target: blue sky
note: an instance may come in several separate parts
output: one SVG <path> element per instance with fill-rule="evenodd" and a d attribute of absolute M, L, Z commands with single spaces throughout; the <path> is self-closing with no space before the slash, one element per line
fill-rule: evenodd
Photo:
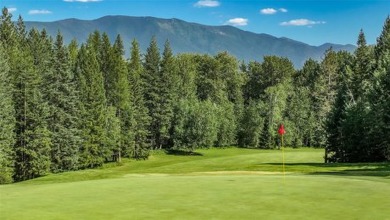
<path fill-rule="evenodd" d="M 326 42 L 344 44 L 355 44 L 360 29 L 364 30 L 368 43 L 374 44 L 381 31 L 384 21 L 390 14 L 390 0 L 245 0 L 239 1 L 233 0 L 102 0 L 0 0 L 0 6 L 9 8 L 16 19 L 19 14 L 27 21 L 52 21 L 70 18 L 75 18 L 89 20 L 109 15 L 150 16 L 164 18 L 175 18 L 208 25 L 232 25 L 247 31 L 270 34 L 279 37 L 286 37 L 313 45 L 320 45 Z"/>

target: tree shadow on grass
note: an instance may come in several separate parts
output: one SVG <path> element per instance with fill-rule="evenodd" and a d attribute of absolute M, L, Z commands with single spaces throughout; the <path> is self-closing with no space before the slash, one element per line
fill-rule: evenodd
<path fill-rule="evenodd" d="M 288 171 L 289 167 L 304 166 L 314 167 L 318 168 L 318 171 L 312 172 L 308 172 L 305 174 L 312 175 L 327 175 L 350 176 L 368 176 L 385 177 L 390 178 L 390 163 L 285 163 L 286 170 Z M 282 166 L 282 163 L 265 163 L 263 164 L 278 166 Z M 333 171 L 332 168 L 336 168 Z M 295 170 L 297 169 L 292 169 Z"/>
<path fill-rule="evenodd" d="M 203 154 L 201 153 L 191 151 L 175 150 L 166 150 L 166 152 L 168 155 L 181 156 L 203 156 Z"/>
<path fill-rule="evenodd" d="M 324 175 L 343 176 L 366 176 L 381 177 L 390 178 L 390 171 L 381 171 L 373 169 L 371 170 L 351 170 L 337 171 L 319 172 L 307 173 L 310 175 Z"/>

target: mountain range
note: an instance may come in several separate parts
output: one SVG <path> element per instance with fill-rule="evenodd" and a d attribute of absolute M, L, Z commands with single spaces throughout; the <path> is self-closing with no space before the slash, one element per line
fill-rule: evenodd
<path fill-rule="evenodd" d="M 120 34 L 125 45 L 126 52 L 128 55 L 131 41 L 136 38 L 140 45 L 141 51 L 145 52 L 149 44 L 152 37 L 155 36 L 161 50 L 166 40 L 169 40 L 174 53 L 203 53 L 214 55 L 222 51 L 226 51 L 238 58 L 240 60 L 248 61 L 253 60 L 262 61 L 264 55 L 274 55 L 289 58 L 297 68 L 301 67 L 307 59 L 311 58 L 319 61 L 323 56 L 326 50 L 332 47 L 335 51 L 342 50 L 353 51 L 356 47 L 353 45 L 343 45 L 327 43 L 320 46 L 312 46 L 305 43 L 293 40 L 285 37 L 279 38 L 266 34 L 259 34 L 246 31 L 230 26 L 210 26 L 194 23 L 192 23 L 177 19 L 165 19 L 150 17 L 110 16 L 106 16 L 101 18 L 93 20 L 88 20 L 68 19 L 51 22 L 25 22 L 27 29 L 36 28 L 40 30 L 44 28 L 53 38 L 60 30 L 64 37 L 65 43 L 69 43 L 72 39 L 76 39 L 80 43 L 85 42 L 91 32 L 97 30 L 101 32 L 106 32 L 112 41 Z"/>

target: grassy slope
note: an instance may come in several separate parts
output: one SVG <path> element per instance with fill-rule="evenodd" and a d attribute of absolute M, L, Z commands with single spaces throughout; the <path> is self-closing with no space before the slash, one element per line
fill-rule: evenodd
<path fill-rule="evenodd" d="M 321 164 L 323 151 L 310 149 L 287 150 L 285 155 L 287 164 L 285 178 L 281 173 L 281 151 L 267 151 L 230 148 L 222 150 L 211 149 L 198 151 L 201 156 L 166 155 L 160 152 L 155 153 L 149 161 L 126 161 L 120 167 L 110 163 L 102 169 L 80 171 L 47 176 L 30 181 L 0 187 L 0 219 L 143 219 L 148 218 L 175 219 L 252 219 L 257 218 L 292 219 L 385 219 L 390 217 L 390 199 L 390 164 L 337 164 L 327 165 Z"/>

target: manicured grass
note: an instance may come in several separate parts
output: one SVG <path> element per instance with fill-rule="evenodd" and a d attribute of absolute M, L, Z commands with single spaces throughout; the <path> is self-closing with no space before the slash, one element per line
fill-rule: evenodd
<path fill-rule="evenodd" d="M 322 164 L 323 149 L 287 149 L 285 153 L 287 175 L 283 175 L 281 166 L 282 152 L 275 150 L 257 150 L 228 148 L 222 149 L 199 150 L 197 155 L 166 154 L 162 152 L 155 152 L 148 161 L 125 161 L 120 165 L 108 164 L 102 169 L 88 170 L 52 175 L 16 184 L 0 186 L 0 219 L 390 219 L 390 164 L 383 163 L 371 164 Z"/>

